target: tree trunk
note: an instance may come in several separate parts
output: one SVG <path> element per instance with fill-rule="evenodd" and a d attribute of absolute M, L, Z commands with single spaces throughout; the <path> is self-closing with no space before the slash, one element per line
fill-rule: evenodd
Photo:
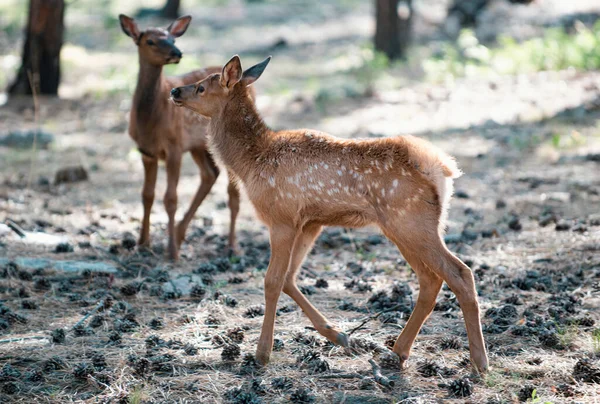
<path fill-rule="evenodd" d="M 405 0 L 406 8 L 406 12 L 399 16 L 398 7 L 399 0 L 376 0 L 376 20 L 375 49 L 385 53 L 391 59 L 401 59 L 406 57 L 406 52 L 410 43 L 411 33 L 412 11 L 412 0 Z"/>
<path fill-rule="evenodd" d="M 179 14 L 180 0 L 167 0 L 167 2 L 161 11 L 161 16 L 164 18 L 170 19 L 174 19 L 179 17 Z"/>
<path fill-rule="evenodd" d="M 60 78 L 60 53 L 63 41 L 65 0 L 29 0 L 29 13 L 24 47 L 22 57 L 22 63 L 15 80 L 8 90 L 9 94 L 16 95 L 31 95 L 33 86 L 39 94 L 52 95 L 57 95 Z M 34 82 L 30 84 L 30 77 Z"/>

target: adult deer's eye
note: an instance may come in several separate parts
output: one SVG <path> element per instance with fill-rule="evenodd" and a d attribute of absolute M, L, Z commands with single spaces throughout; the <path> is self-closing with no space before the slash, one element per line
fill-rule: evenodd
<path fill-rule="evenodd" d="M 147 40 L 146 43 L 151 46 L 155 45 L 154 41 L 150 40 Z"/>
<path fill-rule="evenodd" d="M 197 93 L 202 94 L 205 90 L 205 89 L 201 84 L 199 87 L 198 85 L 197 92 Z"/>

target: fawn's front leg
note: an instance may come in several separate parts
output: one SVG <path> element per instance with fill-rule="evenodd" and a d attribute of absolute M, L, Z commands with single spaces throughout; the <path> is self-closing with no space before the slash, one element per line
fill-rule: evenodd
<path fill-rule="evenodd" d="M 238 253 L 235 230 L 237 217 L 240 209 L 240 192 L 237 184 L 231 173 L 227 173 L 229 174 L 228 194 L 229 198 L 228 203 L 230 211 L 229 245 L 230 251 L 234 254 Z"/>
<path fill-rule="evenodd" d="M 270 234 L 271 256 L 264 282 L 265 306 L 265 311 L 261 333 L 258 343 L 256 354 L 256 359 L 260 364 L 265 365 L 269 362 L 269 360 L 273 345 L 274 333 L 274 324 L 276 315 L 277 303 L 285 282 L 290 260 L 291 251 L 293 246 L 297 231 L 292 226 L 278 225 L 270 227 Z"/>
<path fill-rule="evenodd" d="M 296 238 L 292 252 L 289 268 L 284 286 L 283 291 L 295 301 L 313 324 L 316 330 L 330 341 L 335 344 L 347 347 L 350 343 L 347 335 L 339 330 L 328 321 L 310 302 L 299 289 L 296 282 L 297 273 L 300 268 L 302 263 L 322 229 L 320 225 L 313 225 L 303 228 L 301 233 Z"/>
<path fill-rule="evenodd" d="M 173 260 L 178 260 L 179 256 L 179 248 L 176 235 L 175 215 L 177 208 L 177 187 L 180 175 L 182 153 L 179 151 L 169 153 L 166 160 L 167 182 L 167 188 L 164 197 L 164 204 L 168 217 L 168 246 L 169 258 Z"/>
<path fill-rule="evenodd" d="M 155 193 L 155 186 L 157 177 L 158 161 L 155 159 L 142 155 L 142 160 L 144 168 L 144 182 L 142 192 L 142 196 L 143 208 L 144 210 L 142 224 L 138 244 L 145 247 L 149 246 L 150 242 L 149 235 L 151 209 L 154 201 Z"/>
<path fill-rule="evenodd" d="M 191 152 L 192 157 L 200 170 L 201 182 L 199 187 L 187 212 L 177 226 L 177 235 L 176 240 L 178 249 L 184 240 L 186 231 L 198 208 L 210 191 L 217 179 L 219 174 L 219 170 L 207 150 L 203 149 L 193 150 Z"/>

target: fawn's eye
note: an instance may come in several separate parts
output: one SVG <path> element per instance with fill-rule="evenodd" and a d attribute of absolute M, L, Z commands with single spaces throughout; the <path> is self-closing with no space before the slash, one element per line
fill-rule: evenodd
<path fill-rule="evenodd" d="M 146 41 L 147 44 L 151 46 L 155 45 L 154 41 L 153 41 L 149 39 L 149 40 Z"/>
<path fill-rule="evenodd" d="M 197 92 L 197 93 L 202 94 L 205 90 L 205 89 L 201 84 L 199 87 L 198 85 Z"/>

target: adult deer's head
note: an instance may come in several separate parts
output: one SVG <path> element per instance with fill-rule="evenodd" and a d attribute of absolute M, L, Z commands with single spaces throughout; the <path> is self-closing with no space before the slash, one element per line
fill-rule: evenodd
<path fill-rule="evenodd" d="M 125 34 L 131 37 L 138 47 L 139 54 L 142 59 L 150 64 L 160 66 L 179 62 L 182 57 L 182 53 L 175 45 L 175 38 L 182 36 L 186 31 L 191 21 L 191 16 L 184 16 L 177 19 L 166 29 L 156 28 L 149 28 L 144 31 L 140 31 L 135 20 L 122 14 L 119 17 L 121 27 Z"/>

